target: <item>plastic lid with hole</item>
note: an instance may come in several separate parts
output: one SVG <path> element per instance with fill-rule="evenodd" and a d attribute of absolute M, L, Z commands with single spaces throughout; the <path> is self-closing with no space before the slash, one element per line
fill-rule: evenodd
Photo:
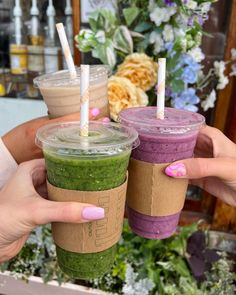
<path fill-rule="evenodd" d="M 80 67 L 76 67 L 77 77 L 78 78 L 72 79 L 70 76 L 70 74 L 68 70 L 57 71 L 57 72 L 42 75 L 34 79 L 34 86 L 37 87 L 52 87 L 71 86 L 80 85 Z M 106 65 L 91 65 L 90 68 L 90 84 L 92 85 L 100 82 L 104 82 L 104 81 L 111 73 L 109 67 Z"/>
<path fill-rule="evenodd" d="M 89 124 L 89 137 L 84 137 L 80 136 L 79 131 L 80 123 L 78 122 L 55 123 L 46 125 L 38 129 L 36 136 L 36 144 L 45 151 L 50 151 L 59 155 L 76 156 L 81 155 L 79 156 L 109 155 L 113 155 L 121 153 L 127 150 L 127 151 L 137 147 L 139 143 L 138 134 L 135 129 L 115 123 L 105 123 L 97 121 L 91 121 Z"/>
<path fill-rule="evenodd" d="M 182 110 L 173 108 L 165 108 L 165 120 L 157 119 L 156 114 L 156 107 L 136 107 L 127 109 L 121 111 L 119 115 L 119 121 L 126 126 L 130 126 L 134 128 L 139 132 L 151 133 L 160 134 L 183 134 L 197 130 L 205 123 L 205 117 L 197 113 L 191 112 L 186 110 Z"/>

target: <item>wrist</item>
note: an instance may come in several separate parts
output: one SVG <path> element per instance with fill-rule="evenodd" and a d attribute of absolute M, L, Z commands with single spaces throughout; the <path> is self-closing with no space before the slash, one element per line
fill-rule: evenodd
<path fill-rule="evenodd" d="M 18 165 L 19 163 L 16 150 L 16 145 L 13 140 L 12 137 L 11 135 L 10 137 L 10 133 L 5 134 L 7 135 L 2 136 L 2 140 L 4 144 L 8 151 L 16 162 Z"/>

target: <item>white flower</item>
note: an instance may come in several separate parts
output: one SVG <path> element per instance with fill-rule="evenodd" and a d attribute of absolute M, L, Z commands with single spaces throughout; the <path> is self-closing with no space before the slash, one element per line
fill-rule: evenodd
<path fill-rule="evenodd" d="M 234 48 L 232 49 L 231 50 L 231 58 L 234 60 L 236 60 L 236 49 Z"/>
<path fill-rule="evenodd" d="M 201 9 L 201 13 L 203 14 L 207 14 L 210 10 L 211 6 L 211 3 L 210 2 L 206 2 L 201 4 L 200 4 L 199 8 Z"/>
<path fill-rule="evenodd" d="M 175 14 L 176 12 L 176 7 L 174 6 L 172 7 L 168 7 L 164 8 L 158 7 L 154 8 L 154 10 L 152 10 L 150 14 L 150 18 L 156 25 L 158 27 L 164 22 L 168 22 L 170 20 L 171 16 Z"/>
<path fill-rule="evenodd" d="M 208 97 L 203 101 L 202 101 L 201 105 L 204 111 L 206 111 L 210 108 L 214 108 L 216 99 L 216 91 L 214 90 L 212 90 Z"/>
<path fill-rule="evenodd" d="M 177 13 L 179 14 L 176 14 L 175 20 L 177 24 L 180 29 L 185 31 L 185 35 L 186 33 L 187 28 L 188 30 L 188 23 L 189 19 L 188 15 L 185 14 L 181 12 Z"/>
<path fill-rule="evenodd" d="M 223 61 L 215 61 L 214 63 L 215 73 L 217 77 L 221 77 L 220 76 L 224 75 L 225 67 L 225 62 Z"/>
<path fill-rule="evenodd" d="M 182 28 L 174 28 L 174 33 L 175 37 L 185 37 L 186 33 Z"/>
<path fill-rule="evenodd" d="M 164 29 L 162 35 L 163 33 L 163 38 L 165 41 L 166 42 L 170 42 L 174 40 L 174 34 L 173 27 L 170 25 L 168 24 L 164 26 Z"/>
<path fill-rule="evenodd" d="M 164 20 L 164 14 L 165 8 L 162 8 L 156 7 L 150 15 L 150 18 L 156 25 L 158 27 L 161 25 Z"/>
<path fill-rule="evenodd" d="M 196 2 L 192 0 L 188 0 L 186 4 L 184 4 L 188 7 L 187 8 L 194 10 L 197 8 L 197 2 Z"/>
<path fill-rule="evenodd" d="M 187 52 L 197 63 L 199 63 L 206 58 L 205 57 L 205 56 L 202 51 L 201 48 L 197 47 L 196 47 L 194 48 L 193 48 Z"/>
<path fill-rule="evenodd" d="M 164 48 L 164 42 L 160 34 L 154 31 L 150 34 L 149 40 L 150 44 L 154 44 L 154 53 L 157 54 L 163 50 Z"/>
<path fill-rule="evenodd" d="M 221 77 L 220 77 L 218 85 L 217 84 L 217 89 L 220 90 L 224 89 L 229 82 L 229 81 L 228 77 L 224 76 L 223 76 Z"/>
<path fill-rule="evenodd" d="M 106 40 L 105 33 L 105 32 L 101 30 L 97 32 L 95 36 L 95 37 L 99 43 L 100 43 L 104 44 Z"/>
<path fill-rule="evenodd" d="M 217 62 L 219 61 L 215 61 L 214 64 L 215 71 L 215 75 L 217 76 L 219 80 L 218 82 L 217 89 L 220 90 L 224 89 L 229 82 L 228 76 L 227 78 L 224 74 L 225 68 L 225 62 L 223 61 Z"/>

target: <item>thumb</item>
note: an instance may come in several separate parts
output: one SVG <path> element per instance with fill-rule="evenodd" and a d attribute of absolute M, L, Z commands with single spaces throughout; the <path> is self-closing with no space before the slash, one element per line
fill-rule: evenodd
<path fill-rule="evenodd" d="M 52 222 L 78 223 L 82 223 L 105 218 L 105 212 L 103 208 L 94 206 L 90 204 L 85 203 L 69 202 L 59 202 L 49 201 L 44 199 L 40 199 L 40 203 L 35 204 L 36 210 L 34 210 L 33 219 L 33 223 L 36 225 L 40 225 Z"/>
<path fill-rule="evenodd" d="M 171 177 L 177 178 L 181 178 L 198 179 L 211 176 L 217 177 L 223 180 L 231 181 L 235 178 L 236 170 L 236 158 L 191 158 L 193 159 L 188 159 L 175 162 L 168 166 L 165 170 L 165 174 Z"/>

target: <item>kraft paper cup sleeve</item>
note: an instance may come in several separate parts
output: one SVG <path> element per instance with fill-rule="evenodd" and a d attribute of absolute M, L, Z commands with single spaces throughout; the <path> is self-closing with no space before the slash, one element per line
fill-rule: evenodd
<path fill-rule="evenodd" d="M 162 164 L 154 164 L 132 159 L 131 158 L 128 170 L 129 172 L 129 182 L 127 192 L 127 205 L 134 210 L 145 215 L 154 216 L 166 216 L 178 213 L 183 209 L 187 188 L 188 180 L 186 179 L 176 179 L 169 177 L 164 174 L 164 169 L 169 165 L 168 163 Z"/>
<path fill-rule="evenodd" d="M 53 201 L 68 201 L 92 204 L 96 206 L 103 207 L 105 210 L 105 218 L 103 219 L 91 222 L 78 224 L 66 223 L 52 223 L 52 232 L 55 243 L 60 247 L 65 250 L 77 253 L 94 253 L 103 251 L 111 247 L 119 241 L 122 232 L 127 185 L 127 180 L 119 187 L 112 189 L 103 191 L 95 192 L 78 191 L 63 189 L 54 186 L 47 182 L 49 199 Z"/>

